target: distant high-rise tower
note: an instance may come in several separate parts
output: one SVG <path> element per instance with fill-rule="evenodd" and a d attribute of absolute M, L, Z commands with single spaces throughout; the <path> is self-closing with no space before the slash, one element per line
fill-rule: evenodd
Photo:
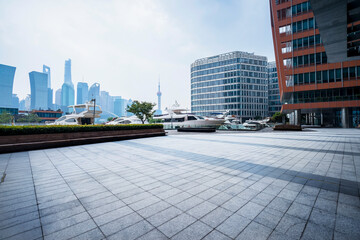
<path fill-rule="evenodd" d="M 77 104 L 82 104 L 87 102 L 88 100 L 88 91 L 89 93 L 88 84 L 85 82 L 78 82 L 77 87 Z"/>
<path fill-rule="evenodd" d="M 97 102 L 100 100 L 100 84 L 98 83 L 94 83 L 89 89 L 88 97 L 89 101 L 90 101 L 90 100 L 95 98 Z"/>
<path fill-rule="evenodd" d="M 71 69 L 71 59 L 69 59 L 65 61 L 65 66 L 64 79 L 64 83 L 72 84 Z"/>
<path fill-rule="evenodd" d="M 13 86 L 15 72 L 16 68 L 14 67 L 0 64 L 0 107 L 10 107 L 12 106 L 12 102 Z"/>
<path fill-rule="evenodd" d="M 33 110 L 40 110 L 38 109 L 47 110 L 48 108 L 48 75 L 44 73 L 40 72 L 33 71 L 29 73 L 29 74 L 31 89 L 31 105 L 30 109 Z"/>
<path fill-rule="evenodd" d="M 51 88 L 51 76 L 50 67 L 49 67 L 45 65 L 43 65 L 43 73 L 46 73 L 48 76 L 48 80 L 47 84 L 48 90 L 48 108 L 52 108 L 53 106 L 53 90 Z"/>
<path fill-rule="evenodd" d="M 58 107 L 62 106 L 61 105 L 61 94 L 62 90 L 61 88 L 59 89 L 55 92 L 55 103 L 57 106 Z"/>
<path fill-rule="evenodd" d="M 158 90 L 157 94 L 158 98 L 158 108 L 155 113 L 156 115 L 160 115 L 162 114 L 161 105 L 161 98 L 162 94 L 160 90 L 160 80 L 158 83 Z"/>
<path fill-rule="evenodd" d="M 75 101 L 75 93 L 74 86 L 72 82 L 71 73 L 71 59 L 69 59 L 65 61 L 65 65 L 64 82 L 62 86 L 61 97 L 61 105 L 66 108 L 62 109 L 65 111 L 67 111 L 66 107 L 70 105 L 73 105 Z"/>

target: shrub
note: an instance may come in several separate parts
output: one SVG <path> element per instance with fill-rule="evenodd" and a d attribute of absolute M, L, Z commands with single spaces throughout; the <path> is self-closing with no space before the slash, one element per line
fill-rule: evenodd
<path fill-rule="evenodd" d="M 0 126 L 0 136 L 19 135 L 40 134 L 63 133 L 84 132 L 103 131 L 126 130 L 149 129 L 156 129 L 163 128 L 163 124 L 130 124 L 128 125 L 66 125 L 68 126 L 61 125 L 39 126 Z"/>

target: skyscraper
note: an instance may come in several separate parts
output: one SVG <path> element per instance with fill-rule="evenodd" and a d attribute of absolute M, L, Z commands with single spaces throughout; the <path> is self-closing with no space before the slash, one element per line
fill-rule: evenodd
<path fill-rule="evenodd" d="M 73 84 L 72 81 L 71 66 L 71 59 L 69 59 L 65 61 L 65 65 L 64 78 L 64 83 Z"/>
<path fill-rule="evenodd" d="M 62 86 L 61 95 L 61 105 L 64 109 L 62 110 L 67 111 L 66 107 L 67 107 L 74 104 L 75 100 L 75 93 L 74 86 L 72 82 L 71 71 L 71 59 L 69 59 L 65 61 L 64 81 L 64 82 Z"/>
<path fill-rule="evenodd" d="M 48 75 L 45 73 L 33 71 L 29 73 L 29 74 L 31 90 L 31 110 L 47 110 L 48 108 Z"/>
<path fill-rule="evenodd" d="M 252 53 L 237 51 L 200 59 L 191 64 L 191 111 L 199 115 L 209 115 L 213 113 L 220 113 L 228 110 L 231 115 L 235 115 L 243 120 L 253 118 L 257 116 L 264 117 L 268 116 L 268 103 L 267 62 L 267 57 L 256 55 Z"/>
<path fill-rule="evenodd" d="M 0 64 L 0 107 L 10 107 L 12 106 L 12 102 L 13 86 L 15 72 L 16 68 L 11 66 Z"/>
<path fill-rule="evenodd" d="M 47 85 L 48 89 L 48 107 L 51 108 L 53 107 L 53 90 L 51 88 L 51 76 L 50 67 L 49 67 L 45 65 L 43 65 L 43 73 L 46 73 L 48 76 L 48 87 Z"/>
<path fill-rule="evenodd" d="M 88 98 L 89 100 L 93 99 L 97 99 L 95 100 L 98 101 L 100 100 L 100 84 L 98 83 L 94 83 L 89 89 Z"/>
<path fill-rule="evenodd" d="M 73 86 L 74 85 L 67 84 L 69 83 L 65 83 L 62 85 L 61 94 L 61 106 L 64 107 L 64 111 L 66 111 L 66 108 L 71 105 L 74 105 L 75 93 Z"/>
<path fill-rule="evenodd" d="M 13 94 L 12 97 L 12 107 L 15 108 L 19 108 L 19 99 L 17 95 L 18 94 Z"/>
<path fill-rule="evenodd" d="M 56 107 L 61 107 L 61 93 L 62 89 L 61 88 L 57 90 L 55 94 L 55 104 L 58 106 Z"/>
<path fill-rule="evenodd" d="M 359 18 L 360 6 L 356 0 L 338 0 L 334 1 L 324 0 L 270 0 L 271 22 L 281 98 L 283 112 L 291 115 L 295 124 L 305 124 L 342 127 L 354 127 L 360 124 L 360 89 L 359 85 L 360 73 L 360 37 L 359 33 L 360 25 Z"/>
<path fill-rule="evenodd" d="M 86 103 L 88 100 L 88 91 L 89 93 L 88 84 L 85 82 L 78 82 L 77 87 L 77 104 L 79 104 Z"/>
<path fill-rule="evenodd" d="M 274 62 L 269 62 L 267 67 L 268 73 L 268 95 L 269 113 L 269 117 L 273 116 L 276 112 L 280 112 L 281 110 L 280 94 L 279 89 L 279 84 L 277 74 L 276 63 Z"/>
<path fill-rule="evenodd" d="M 162 94 L 160 90 L 160 80 L 158 83 L 158 90 L 157 94 L 158 98 L 158 102 L 157 106 L 158 105 L 157 109 L 155 113 L 156 115 L 160 115 L 162 114 L 161 105 L 161 98 Z"/>

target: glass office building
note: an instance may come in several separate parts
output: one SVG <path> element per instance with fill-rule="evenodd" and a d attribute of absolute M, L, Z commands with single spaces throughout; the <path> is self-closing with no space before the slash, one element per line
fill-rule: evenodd
<path fill-rule="evenodd" d="M 268 95 L 269 115 L 270 117 L 274 115 L 276 112 L 280 112 L 281 110 L 280 93 L 278 79 L 277 75 L 276 62 L 269 62 L 267 67 L 268 75 Z"/>
<path fill-rule="evenodd" d="M 78 82 L 77 87 L 77 104 L 82 104 L 87 102 L 88 100 L 88 91 L 89 93 L 88 84 L 85 82 Z"/>
<path fill-rule="evenodd" d="M 235 115 L 244 121 L 258 116 L 263 117 L 268 117 L 268 90 L 267 67 L 267 57 L 256 55 L 252 53 L 237 51 L 200 59 L 191 64 L 191 111 L 196 114 L 205 116 L 227 111 L 229 111 L 231 115 Z"/>
<path fill-rule="evenodd" d="M 89 91 L 88 96 L 89 100 L 94 99 L 96 99 L 96 102 L 99 102 L 100 100 L 100 84 L 98 83 L 94 83 L 89 89 Z"/>
<path fill-rule="evenodd" d="M 31 110 L 47 110 L 48 108 L 48 74 L 40 72 L 33 71 L 29 73 L 29 74 L 31 90 Z"/>
<path fill-rule="evenodd" d="M 0 64 L 0 107 L 12 107 L 13 85 L 15 72 L 16 68 L 11 66 Z"/>
<path fill-rule="evenodd" d="M 339 127 L 357 127 L 360 123 L 360 9 L 359 0 L 339 0 L 335 1 L 323 0 L 270 0 L 271 23 L 277 67 L 282 108 L 283 112 L 291 115 L 292 123 L 297 124 L 303 124 Z"/>

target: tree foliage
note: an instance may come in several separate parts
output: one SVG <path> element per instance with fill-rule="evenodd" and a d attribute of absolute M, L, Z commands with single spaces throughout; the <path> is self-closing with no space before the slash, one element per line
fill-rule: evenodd
<path fill-rule="evenodd" d="M 36 114 L 31 113 L 27 115 L 21 115 L 17 117 L 16 122 L 21 122 L 36 123 L 41 122 L 41 118 Z"/>
<path fill-rule="evenodd" d="M 281 123 L 283 118 L 284 116 L 285 118 L 285 120 L 288 121 L 288 117 L 287 119 L 286 114 L 280 112 L 276 112 L 271 118 L 271 121 L 277 123 Z"/>
<path fill-rule="evenodd" d="M 0 114 L 0 123 L 11 123 L 12 119 L 12 115 L 10 113 L 4 112 Z"/>
<path fill-rule="evenodd" d="M 148 102 L 140 102 L 136 100 L 131 105 L 127 107 L 127 112 L 133 113 L 136 117 L 140 119 L 143 124 L 146 122 L 144 121 L 149 121 L 152 117 L 155 111 L 153 109 L 156 104 Z"/>

